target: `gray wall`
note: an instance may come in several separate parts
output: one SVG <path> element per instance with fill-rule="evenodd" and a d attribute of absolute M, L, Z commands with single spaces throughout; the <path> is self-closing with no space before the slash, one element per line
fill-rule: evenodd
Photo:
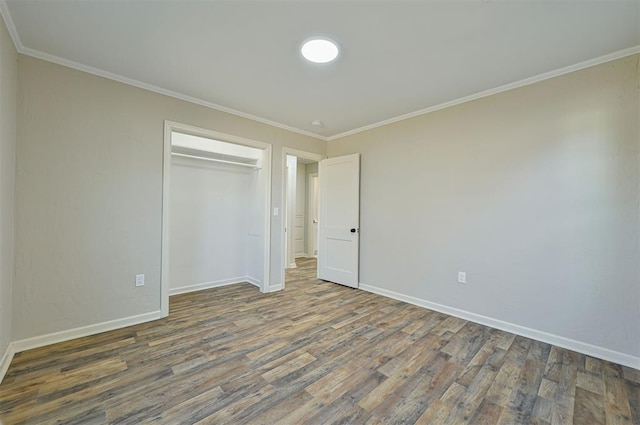
<path fill-rule="evenodd" d="M 19 55 L 17 171 L 16 176 L 16 272 L 14 290 L 13 319 L 15 340 L 160 310 L 160 278 L 163 121 L 170 120 L 273 144 L 272 206 L 280 206 L 282 193 L 281 162 L 283 146 L 324 154 L 326 149 L 325 142 L 243 118 L 220 112 L 29 57 Z M 282 283 L 280 221 L 282 216 L 272 217 L 271 254 L 271 285 Z M 136 273 L 146 274 L 146 286 L 136 289 L 134 282 Z"/>
<path fill-rule="evenodd" d="M 638 55 L 330 142 L 327 149 L 330 157 L 359 151 L 362 155 L 361 234 L 361 282 L 639 357 L 637 325 L 640 321 L 640 193 Z M 167 119 L 273 144 L 272 206 L 281 206 L 282 146 L 325 154 L 324 142 L 25 56 L 19 56 L 15 240 L 15 284 L 11 295 L 14 120 L 11 92 L 15 95 L 15 52 L 3 27 L 0 75 L 1 108 L 0 153 L 0 250 L 0 350 L 6 347 L 12 315 L 14 340 L 159 310 L 159 298 L 163 120 Z M 271 284 L 282 282 L 280 217 L 272 217 Z M 146 273 L 146 287 L 134 287 L 134 274 Z M 467 285 L 455 283 L 458 269 L 467 272 Z"/>
<path fill-rule="evenodd" d="M 639 59 L 637 55 L 330 142 L 328 148 L 329 157 L 361 152 L 361 282 L 381 288 L 635 356 L 640 356 L 639 326 L 640 320 L 640 224 Z M 467 271 L 467 285 L 457 284 L 457 271 Z"/>
<path fill-rule="evenodd" d="M 12 41 L 5 27 L 4 21 L 0 18 L 0 358 L 2 358 L 11 340 L 12 322 L 12 293 L 14 270 L 13 262 L 14 256 L 14 188 L 16 131 L 17 58 L 17 54 Z"/>

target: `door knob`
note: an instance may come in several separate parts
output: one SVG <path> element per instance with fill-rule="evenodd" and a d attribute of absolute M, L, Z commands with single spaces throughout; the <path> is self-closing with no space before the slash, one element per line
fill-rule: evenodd
<path fill-rule="evenodd" d="M 356 233 L 357 229 L 355 228 L 351 228 L 350 231 L 352 233 Z"/>

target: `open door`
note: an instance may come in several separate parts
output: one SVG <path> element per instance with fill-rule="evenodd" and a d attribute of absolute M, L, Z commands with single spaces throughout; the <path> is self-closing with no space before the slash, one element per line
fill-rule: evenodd
<path fill-rule="evenodd" d="M 358 153 L 349 155 L 322 160 L 319 164 L 319 177 L 320 181 L 319 200 L 318 272 L 318 278 L 352 287 L 357 288 L 359 279 L 359 197 L 360 157 Z"/>

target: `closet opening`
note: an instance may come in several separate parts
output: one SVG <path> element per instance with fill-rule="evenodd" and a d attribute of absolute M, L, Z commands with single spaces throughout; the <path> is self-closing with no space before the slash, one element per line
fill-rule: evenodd
<path fill-rule="evenodd" d="M 325 156 L 285 148 L 283 162 L 284 211 L 283 224 L 283 258 L 284 280 L 285 284 L 297 281 L 307 281 L 315 279 L 317 275 L 318 233 L 318 190 L 320 182 L 318 174 L 319 161 Z"/>
<path fill-rule="evenodd" d="M 271 145 L 235 136 L 167 121 L 165 127 L 163 185 L 161 303 L 163 317 L 169 314 L 169 296 L 221 286 L 245 282 L 255 285 L 262 292 L 269 292 L 270 190 Z"/>

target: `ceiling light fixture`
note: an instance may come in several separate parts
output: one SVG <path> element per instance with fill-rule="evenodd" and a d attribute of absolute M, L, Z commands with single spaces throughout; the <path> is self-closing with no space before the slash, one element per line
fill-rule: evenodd
<path fill-rule="evenodd" d="M 315 37 L 304 42 L 301 48 L 302 55 L 308 60 L 315 63 L 327 63 L 336 59 L 339 53 L 338 47 L 336 43 L 326 38 Z"/>

